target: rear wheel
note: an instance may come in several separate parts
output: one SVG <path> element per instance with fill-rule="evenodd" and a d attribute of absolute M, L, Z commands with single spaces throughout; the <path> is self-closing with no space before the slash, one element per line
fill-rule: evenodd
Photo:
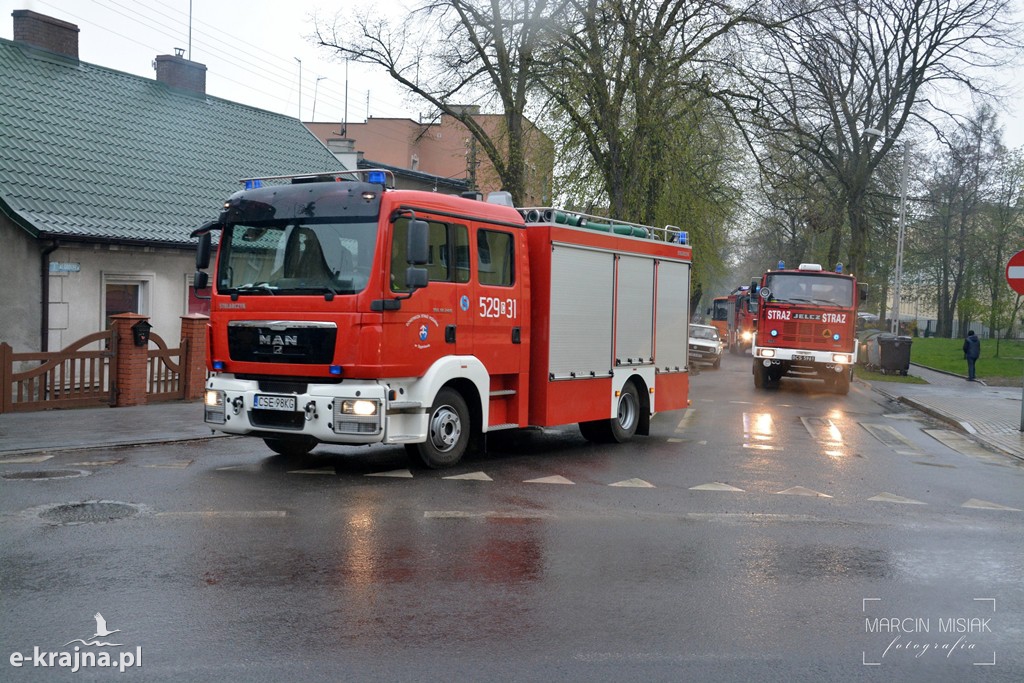
<path fill-rule="evenodd" d="M 621 443 L 627 441 L 633 437 L 636 432 L 640 419 L 640 409 L 639 394 L 632 381 L 625 384 L 619 396 L 616 416 L 609 421 L 610 431 L 612 440 Z"/>
<path fill-rule="evenodd" d="M 420 458 L 427 467 L 437 469 L 453 466 L 459 462 L 467 449 L 470 437 L 470 426 L 469 411 L 464 398 L 456 391 L 448 387 L 441 389 L 436 397 L 428 418 L 428 432 L 426 442 L 414 445 Z"/>
<path fill-rule="evenodd" d="M 610 419 L 584 422 L 579 423 L 581 434 L 589 441 L 597 443 L 622 443 L 631 439 L 635 434 L 640 422 L 640 408 L 639 393 L 633 382 L 629 381 L 624 386 L 618 398 L 616 415 Z"/>
<path fill-rule="evenodd" d="M 265 444 L 276 453 L 289 458 L 298 458 L 306 455 L 318 444 L 317 440 L 311 437 L 286 437 L 264 438 Z"/>

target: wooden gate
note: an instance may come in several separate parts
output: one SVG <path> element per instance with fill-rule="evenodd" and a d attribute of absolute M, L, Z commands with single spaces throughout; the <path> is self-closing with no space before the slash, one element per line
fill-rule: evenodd
<path fill-rule="evenodd" d="M 14 353 L 10 344 L 0 342 L 0 413 L 41 410 L 52 408 L 109 405 L 114 404 L 114 383 L 113 378 L 116 341 L 113 329 L 88 335 L 58 352 L 36 352 Z M 15 372 L 14 367 L 38 362 L 38 366 Z M 99 350 L 85 350 L 83 348 L 101 341 Z"/>
<path fill-rule="evenodd" d="M 148 350 L 147 367 L 147 402 L 177 400 L 185 398 L 185 388 L 184 375 L 182 371 L 182 362 L 187 356 L 187 340 L 182 338 L 180 349 L 168 349 L 165 341 L 159 335 L 150 332 L 150 342 L 155 344 L 157 348 Z"/>

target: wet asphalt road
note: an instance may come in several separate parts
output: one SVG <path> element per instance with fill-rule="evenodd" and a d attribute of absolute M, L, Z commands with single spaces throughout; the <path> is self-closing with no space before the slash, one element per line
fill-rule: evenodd
<path fill-rule="evenodd" d="M 1024 466 L 951 437 L 941 424 L 885 401 L 859 383 L 846 398 L 823 393 L 819 384 L 785 380 L 776 391 L 754 391 L 747 358 L 726 357 L 721 369 L 694 376 L 691 411 L 657 416 L 650 436 L 624 446 L 592 446 L 572 428 L 515 434 L 450 471 L 409 470 L 402 448 L 322 448 L 300 463 L 274 456 L 258 441 L 242 439 L 61 454 L 42 463 L 0 463 L 1 680 L 489 681 L 1022 680 L 1024 626 Z M 141 653 L 142 664 L 125 671 L 34 666 L 32 651 L 73 651 L 75 638 L 89 641 L 101 612 L 118 646 L 81 646 L 80 650 Z M 53 523 L 86 512 L 128 515 L 122 519 L 74 524 Z M 9 478 L 59 471 L 68 478 Z M 105 506 L 86 501 L 130 502 L 134 507 Z M 10 664 L 15 651 L 27 655 L 20 668 Z"/>

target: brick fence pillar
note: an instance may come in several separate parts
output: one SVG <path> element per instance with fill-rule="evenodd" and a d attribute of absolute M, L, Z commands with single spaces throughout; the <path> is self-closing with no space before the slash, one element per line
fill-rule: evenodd
<path fill-rule="evenodd" d="M 132 313 L 124 313 L 112 316 L 112 322 L 117 338 L 116 354 L 115 383 L 117 390 L 115 400 L 115 407 L 142 405 L 147 404 L 148 343 L 145 347 L 135 346 L 132 326 L 143 320 L 148 321 L 149 316 Z"/>
<path fill-rule="evenodd" d="M 181 360 L 181 369 L 185 400 L 196 400 L 203 397 L 205 386 L 207 366 L 207 333 L 209 317 L 201 314 L 190 314 L 181 317 L 181 334 L 182 346 L 186 348 L 186 353 Z"/>

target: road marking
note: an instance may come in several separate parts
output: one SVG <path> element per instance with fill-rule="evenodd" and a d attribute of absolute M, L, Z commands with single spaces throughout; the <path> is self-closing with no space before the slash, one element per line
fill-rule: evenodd
<path fill-rule="evenodd" d="M 519 519 L 527 520 L 544 519 L 549 519 L 553 517 L 551 514 L 539 512 L 503 512 L 491 511 L 477 512 L 469 511 L 449 510 L 447 511 L 424 511 L 424 518 L 429 519 L 508 519 L 512 520 Z"/>
<path fill-rule="evenodd" d="M 183 469 L 189 467 L 194 462 L 193 458 L 188 460 L 183 460 L 154 464 L 143 465 L 148 468 L 177 469 Z"/>
<path fill-rule="evenodd" d="M 71 465 L 76 466 L 95 467 L 116 465 L 125 462 L 123 458 L 119 459 L 116 459 L 100 461 L 88 461 L 69 463 Z"/>
<path fill-rule="evenodd" d="M 529 480 L 525 480 L 524 483 L 550 484 L 567 485 L 573 485 L 576 483 L 559 475 Z"/>
<path fill-rule="evenodd" d="M 999 510 L 1020 512 L 1022 510 L 987 501 L 972 498 L 964 503 L 961 507 L 966 508 Z"/>
<path fill-rule="evenodd" d="M 913 461 L 913 464 L 923 465 L 935 467 L 946 468 L 956 468 L 955 465 L 935 463 L 922 461 Z"/>
<path fill-rule="evenodd" d="M 727 484 L 717 482 L 713 482 L 692 487 L 689 489 L 692 490 L 719 491 L 734 492 L 745 492 L 744 490 Z"/>
<path fill-rule="evenodd" d="M 623 487 L 646 488 L 655 488 L 655 486 L 644 480 L 636 478 L 625 480 L 610 484 L 611 487 Z"/>
<path fill-rule="evenodd" d="M 34 464 L 44 462 L 54 457 L 53 455 L 42 455 L 38 456 L 26 456 L 0 459 L 0 464 Z"/>
<path fill-rule="evenodd" d="M 952 450 L 969 457 L 989 462 L 994 462 L 998 464 L 1005 464 L 1005 458 L 992 453 L 961 433 L 942 429 L 924 429 L 927 434 Z"/>
<path fill-rule="evenodd" d="M 413 475 L 409 469 L 398 469 L 384 472 L 370 473 L 363 476 L 370 477 L 404 478 L 413 478 Z"/>
<path fill-rule="evenodd" d="M 277 510 L 253 511 L 221 511 L 207 510 L 205 511 L 177 511 L 161 512 L 156 514 L 157 517 L 211 518 L 257 519 L 283 518 L 288 516 L 287 511 Z"/>
<path fill-rule="evenodd" d="M 884 492 L 868 499 L 870 501 L 884 502 L 904 504 L 917 504 L 924 505 L 927 503 L 913 499 L 903 497 L 890 493 Z"/>
<path fill-rule="evenodd" d="M 831 457 L 840 457 L 844 456 L 842 434 L 838 426 L 829 418 L 815 417 L 800 417 L 802 422 L 810 435 L 826 449 L 824 453 Z"/>
<path fill-rule="evenodd" d="M 494 480 L 485 473 L 481 471 L 482 472 L 476 472 L 444 477 L 442 479 L 451 480 L 483 481 L 492 481 Z"/>
<path fill-rule="evenodd" d="M 832 496 L 827 494 L 822 493 L 800 486 L 796 486 L 776 493 L 780 495 L 788 495 L 811 496 L 817 497 L 832 498 Z"/>
<path fill-rule="evenodd" d="M 260 472 L 263 468 L 259 465 L 247 464 L 249 465 L 239 465 L 216 468 L 216 471 L 224 471 L 247 472 Z"/>
<path fill-rule="evenodd" d="M 865 423 L 861 423 L 861 426 L 880 442 L 884 445 L 892 449 L 898 454 L 903 455 L 918 456 L 923 453 L 919 448 L 909 441 L 906 437 L 893 427 L 889 425 L 885 425 Z"/>
<path fill-rule="evenodd" d="M 690 406 L 686 411 L 683 417 L 679 422 L 675 430 L 675 433 L 684 433 L 687 429 L 691 420 L 693 419 L 696 409 Z"/>

